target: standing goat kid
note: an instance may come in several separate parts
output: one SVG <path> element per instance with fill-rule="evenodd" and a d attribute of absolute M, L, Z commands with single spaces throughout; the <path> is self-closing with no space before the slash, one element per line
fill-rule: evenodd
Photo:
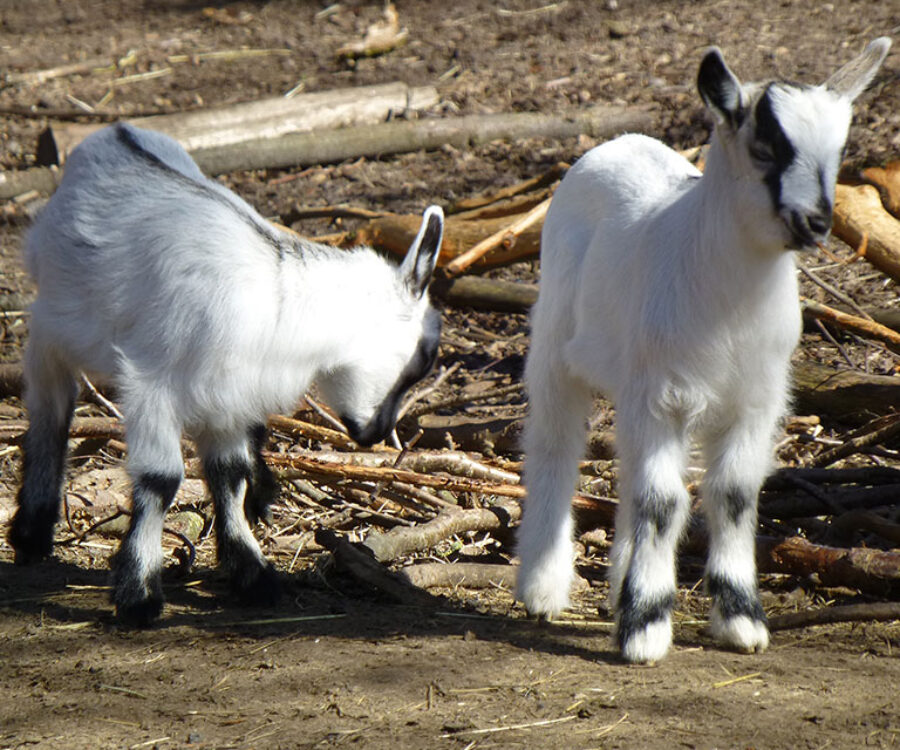
<path fill-rule="evenodd" d="M 543 229 L 541 291 L 532 317 L 532 342 L 525 372 L 531 408 L 525 434 L 527 498 L 519 538 L 518 596 L 532 614 L 552 616 L 567 606 L 573 571 L 571 500 L 594 388 L 611 397 L 617 408 L 620 500 L 612 558 L 611 603 L 616 612 L 616 639 L 626 661 L 651 662 L 663 658 L 671 642 L 671 614 L 676 594 L 675 551 L 690 510 L 683 479 L 691 437 L 701 440 L 707 470 L 701 494 L 711 536 L 705 583 L 712 597 L 711 630 L 720 643 L 745 651 L 762 650 L 769 644 L 766 618 L 759 601 L 754 550 L 757 494 L 771 464 L 775 431 L 788 403 L 790 357 L 802 331 L 793 250 L 810 249 L 825 239 L 830 228 L 836 178 L 851 119 L 851 102 L 867 87 L 887 53 L 891 41 L 881 37 L 819 87 L 788 83 L 740 84 L 715 47 L 706 53 L 698 71 L 698 91 L 717 122 L 703 174 L 658 140 L 629 134 L 591 150 L 570 170 L 556 192 Z"/>
<path fill-rule="evenodd" d="M 144 626 L 161 613 L 162 521 L 183 477 L 182 432 L 195 438 L 215 509 L 218 559 L 239 596 L 252 603 L 273 603 L 278 594 L 277 575 L 263 556 L 247 522 L 265 516 L 276 483 L 260 457 L 267 414 L 290 409 L 314 381 L 359 444 L 373 444 L 391 433 L 403 394 L 431 370 L 437 355 L 441 323 L 427 291 L 441 242 L 444 218 L 438 206 L 426 210 L 420 232 L 399 268 L 367 248 L 345 251 L 305 241 L 273 227 L 239 197 L 205 176 L 175 140 L 122 124 L 94 133 L 70 155 L 63 181 L 27 236 L 25 261 L 38 286 L 25 362 L 26 401 L 31 423 L 24 444 L 24 477 L 9 538 L 21 563 L 49 555 L 60 504 L 68 429 L 80 371 L 115 384 L 127 420 L 128 470 L 134 488 L 131 526 L 114 563 L 114 601 L 120 618 Z"/>

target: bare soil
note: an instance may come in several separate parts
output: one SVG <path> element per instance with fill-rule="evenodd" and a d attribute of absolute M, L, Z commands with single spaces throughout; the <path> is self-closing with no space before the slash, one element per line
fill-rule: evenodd
<path fill-rule="evenodd" d="M 58 548 L 55 560 L 28 568 L 15 567 L 5 540 L 0 550 L 0 747 L 97 748 L 103 747 L 630 748 L 839 748 L 900 746 L 900 623 L 857 623 L 777 632 L 767 653 L 749 656 L 717 650 L 703 630 L 702 560 L 684 560 L 673 652 L 653 668 L 623 665 L 612 648 L 604 602 L 605 545 L 586 547 L 578 566 L 591 585 L 577 592 L 571 615 L 551 626 L 531 621 L 507 590 L 438 590 L 446 599 L 438 611 L 399 606 L 337 571 L 307 537 L 287 546 L 270 529 L 263 546 L 282 571 L 289 594 L 276 610 L 245 610 L 231 603 L 214 569 L 212 540 L 202 540 L 193 572 L 166 574 L 167 606 L 159 626 L 140 632 L 119 629 L 107 600 L 107 560 L 118 540 L 97 533 Z M 737 74 L 748 80 L 777 77 L 817 83 L 874 37 L 900 31 L 900 8 L 892 2 L 779 0 L 693 2 L 621 0 L 618 9 L 593 0 L 426 3 L 397 2 L 409 44 L 388 54 L 349 63 L 334 54 L 380 16 L 381 3 L 344 2 L 325 12 L 326 3 L 282 0 L 217 4 L 210 15 L 202 3 L 182 1 L 6 0 L 0 9 L 3 72 L 40 70 L 82 60 L 137 58 L 121 72 L 98 72 L 0 89 L 0 107 L 34 106 L 36 115 L 0 117 L 0 168 L 31 166 L 44 110 L 73 110 L 79 101 L 127 116 L 280 96 L 301 83 L 306 91 L 397 80 L 438 86 L 443 102 L 426 116 L 513 111 L 569 112 L 599 101 L 650 105 L 655 119 L 651 133 L 677 148 L 705 143 L 710 127 L 692 85 L 702 48 L 717 43 Z M 588 138 L 500 143 L 294 170 L 238 173 L 221 179 L 275 220 L 295 207 L 342 203 L 411 213 L 434 201 L 443 205 L 540 174 L 559 161 L 572 162 L 594 143 Z M 518 382 L 527 346 L 526 317 L 447 310 L 441 365 L 462 364 L 433 399 Z M 900 54 L 893 52 L 878 83 L 859 102 L 847 154 L 850 169 L 900 158 Z M 837 267 L 821 257 L 807 263 L 858 301 L 886 308 L 896 304 L 896 286 L 863 263 Z M 764 604 L 774 614 L 830 601 L 859 601 L 855 591 L 818 588 L 815 581 L 773 575 L 763 581 Z M 0 294 L 33 295 L 18 258 L 28 208 L 9 204 L 0 218 Z M 480 534 L 435 553 L 446 559 L 510 559 L 510 546 Z M 14 309 L 1 316 L 0 362 L 18 362 L 27 334 L 28 314 Z M 860 341 L 843 340 L 843 351 L 856 367 L 894 374 L 895 355 Z M 14 502 L 19 459 L 17 448 L 0 446 L 0 506 L 4 526 Z M 116 447 L 84 445 L 72 468 L 72 477 L 122 464 Z M 313 508 L 287 486 L 275 529 L 346 507 Z M 798 356 L 833 364 L 845 362 L 841 350 L 818 334 L 807 334 Z M 519 417 L 524 399 L 515 394 L 459 412 Z M 198 61 L 197 53 L 245 48 L 288 49 L 288 54 Z M 787 464 L 823 446 L 793 437 L 779 447 Z M 890 444 L 873 456 L 858 456 L 856 465 L 900 465 Z M 74 528 L 94 494 L 69 488 Z M 539 268 L 526 262 L 496 274 L 535 282 Z M 357 539 L 377 520 L 359 513 L 343 531 Z M 0 419 L 22 419 L 21 401 L 11 397 L 0 402 Z M 112 77 L 153 71 L 168 72 L 111 88 Z M 335 229 L 319 219 L 293 227 L 309 236 Z M 823 437 L 841 438 L 850 427 L 823 418 Z M 832 302 L 824 291 L 803 281 L 807 295 Z M 830 250 L 846 258 L 850 251 L 833 239 Z M 103 414 L 94 404 L 83 404 L 79 414 Z M 191 55 L 189 62 L 171 63 L 171 55 Z M 290 448 L 281 435 L 269 447 Z M 61 522 L 58 540 L 73 536 Z"/>

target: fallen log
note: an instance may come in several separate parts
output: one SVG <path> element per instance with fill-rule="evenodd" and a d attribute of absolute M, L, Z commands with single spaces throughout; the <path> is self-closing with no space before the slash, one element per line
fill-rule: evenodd
<path fill-rule="evenodd" d="M 9 200 L 15 197 L 35 190 L 43 194 L 49 194 L 54 192 L 62 178 L 62 172 L 54 167 L 34 167 L 29 169 L 0 172 L 0 200 Z"/>
<path fill-rule="evenodd" d="M 243 143 L 238 147 L 225 146 L 199 149 L 192 154 L 205 173 L 218 174 L 240 170 L 313 165 L 338 162 L 346 159 L 364 157 L 374 158 L 392 154 L 425 149 L 433 149 L 447 144 L 463 148 L 499 140 L 541 137 L 558 139 L 584 134 L 599 138 L 607 137 L 622 131 L 646 129 L 650 122 L 649 112 L 643 108 L 595 107 L 570 114 L 517 113 L 481 115 L 412 121 L 395 121 L 368 126 L 344 128 L 325 132 L 297 133 L 270 139 L 257 139 Z"/>
<path fill-rule="evenodd" d="M 402 577 L 387 569 L 372 557 L 370 552 L 362 545 L 356 545 L 340 537 L 329 529 L 319 529 L 315 534 L 315 541 L 332 553 L 336 567 L 357 579 L 380 590 L 401 604 L 420 607 L 432 607 L 442 605 L 442 600 L 415 586 Z"/>
<path fill-rule="evenodd" d="M 453 279 L 437 278 L 432 282 L 431 291 L 435 297 L 454 307 L 501 312 L 523 313 L 527 314 L 537 299 L 538 285 L 493 279 L 470 275 Z"/>
<path fill-rule="evenodd" d="M 441 512 L 432 520 L 424 524 L 411 527 L 398 527 L 386 533 L 370 532 L 363 543 L 379 562 L 389 562 L 413 553 L 430 549 L 442 541 L 458 534 L 473 531 L 494 531 L 500 529 L 509 529 L 521 518 L 521 507 L 515 503 L 505 503 L 484 508 L 449 510 Z"/>
<path fill-rule="evenodd" d="M 137 118 L 126 120 L 135 126 L 164 133 L 174 138 L 189 152 L 213 148 L 240 148 L 240 144 L 262 139 L 276 139 L 287 134 L 306 132 L 321 129 L 337 129 L 383 122 L 393 113 L 426 109 L 439 101 L 437 90 L 432 86 L 412 88 L 400 81 L 386 84 L 304 93 L 289 98 L 279 97 L 215 108 Z M 39 137 L 37 158 L 40 165 L 63 164 L 71 150 L 89 134 L 101 128 L 103 124 L 85 124 L 59 122 L 51 124 Z"/>
<path fill-rule="evenodd" d="M 848 421 L 866 421 L 874 414 L 880 414 L 900 408 L 900 378 L 892 376 L 878 376 L 850 370 L 837 370 L 821 364 L 806 361 L 794 362 L 793 371 L 795 402 L 798 413 L 817 414 L 827 414 L 832 417 Z"/>
<path fill-rule="evenodd" d="M 468 588 L 501 588 L 510 591 L 515 588 L 517 567 L 511 565 L 455 562 L 456 563 L 429 563 L 407 566 L 398 571 L 399 575 L 413 585 L 423 589 L 439 587 L 452 588 L 462 586 Z"/>
<path fill-rule="evenodd" d="M 776 631 L 817 625 L 859 621 L 887 621 L 900 620 L 900 602 L 874 602 L 850 605 L 825 607 L 780 615 L 769 618 L 768 623 L 770 631 Z"/>
<path fill-rule="evenodd" d="M 845 586 L 881 596 L 896 594 L 900 589 L 900 550 L 885 551 L 868 548 L 839 548 L 816 545 L 800 537 L 781 539 L 759 537 L 757 541 L 757 557 L 760 571 L 766 573 L 786 573 L 807 576 L 815 573 L 823 584 L 829 586 Z"/>
<path fill-rule="evenodd" d="M 889 162 L 885 167 L 872 167 L 864 169 L 861 174 L 862 179 L 875 186 L 880 192 L 883 205 L 895 218 L 900 219 L 900 161 Z"/>
<path fill-rule="evenodd" d="M 865 258 L 876 267 L 896 280 L 900 280 L 900 220 L 896 219 L 884 208 L 878 189 L 870 185 L 853 186 L 838 184 L 836 188 L 833 227 L 834 234 L 853 248 L 858 248 L 865 242 Z"/>

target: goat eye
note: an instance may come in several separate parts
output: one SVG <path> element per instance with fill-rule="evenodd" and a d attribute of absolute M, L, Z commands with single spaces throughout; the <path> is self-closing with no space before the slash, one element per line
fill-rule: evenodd
<path fill-rule="evenodd" d="M 774 153 L 768 148 L 759 144 L 755 144 L 750 147 L 749 152 L 752 159 L 759 164 L 765 166 L 771 165 L 775 160 Z"/>

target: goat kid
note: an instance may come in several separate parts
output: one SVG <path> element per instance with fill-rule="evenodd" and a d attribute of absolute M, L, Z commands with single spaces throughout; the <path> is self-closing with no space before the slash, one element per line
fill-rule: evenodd
<path fill-rule="evenodd" d="M 542 285 L 532 319 L 532 343 L 525 370 L 530 406 L 525 435 L 527 497 L 519 538 L 518 596 L 532 613 L 551 617 L 567 606 L 573 571 L 571 499 L 594 388 L 605 392 L 617 405 L 620 500 L 612 558 L 611 602 L 616 612 L 616 639 L 626 661 L 651 662 L 665 656 L 671 641 L 671 614 L 676 594 L 675 551 L 690 511 L 683 479 L 690 438 L 701 441 L 707 469 L 701 493 L 711 539 L 705 581 L 712 597 L 711 630 L 719 642 L 743 651 L 763 650 L 768 644 L 767 620 L 759 601 L 754 550 L 757 493 L 771 465 L 776 428 L 788 404 L 790 356 L 799 339 L 801 324 L 793 250 L 814 248 L 830 230 L 835 182 L 852 114 L 850 105 L 874 77 L 891 43 L 880 37 L 820 87 L 781 82 L 742 85 L 726 65 L 718 48 L 708 50 L 699 68 L 697 89 L 717 122 L 703 174 L 658 140 L 628 134 L 589 151 L 568 173 L 555 194 L 542 234 Z"/>
<path fill-rule="evenodd" d="M 314 381 L 359 444 L 373 444 L 391 433 L 403 394 L 431 370 L 437 356 L 441 322 L 427 292 L 442 239 L 443 213 L 435 205 L 426 210 L 419 233 L 399 268 L 367 248 L 345 251 L 309 242 L 274 228 L 238 196 L 203 175 L 188 154 L 169 137 L 121 124 L 93 134 L 71 154 L 62 182 L 27 236 L 24 259 L 38 286 L 25 360 L 25 398 L 31 422 L 24 442 L 24 475 L 9 538 L 22 564 L 49 555 L 61 498 L 67 439 L 79 371 L 116 385 L 127 421 L 128 471 L 134 488 L 131 526 L 114 561 L 114 603 L 121 619 L 146 626 L 161 613 L 162 520 L 183 477 L 182 432 L 195 439 L 215 509 L 218 559 L 237 594 L 248 603 L 273 604 L 279 592 L 277 575 L 264 557 L 247 523 L 266 516 L 276 483 L 260 457 L 267 414 L 290 409 Z"/>

